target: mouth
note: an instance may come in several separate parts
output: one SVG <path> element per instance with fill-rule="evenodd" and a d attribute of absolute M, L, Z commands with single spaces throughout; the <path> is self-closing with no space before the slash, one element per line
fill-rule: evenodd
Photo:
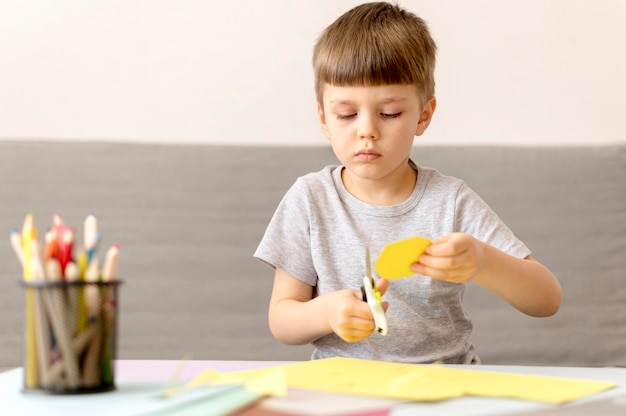
<path fill-rule="evenodd" d="M 365 161 L 372 161 L 382 156 L 378 153 L 370 150 L 362 150 L 357 152 L 356 157 L 357 159 Z"/>

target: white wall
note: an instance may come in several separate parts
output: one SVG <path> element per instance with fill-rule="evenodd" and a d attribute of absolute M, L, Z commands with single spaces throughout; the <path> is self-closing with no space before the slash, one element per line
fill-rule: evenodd
<path fill-rule="evenodd" d="M 29 139 L 97 140 L 277 144 L 326 144 L 316 122 L 310 58 L 312 46 L 319 32 L 337 16 L 360 1 L 314 0 L 217 1 L 205 0 L 99 0 L 0 0 L 0 140 Z M 626 141 L 623 119 L 626 111 L 626 0 L 404 0 L 399 3 L 427 19 L 439 48 L 437 75 L 438 108 L 434 122 L 421 142 L 433 144 L 471 143 L 540 144 L 578 144 Z"/>

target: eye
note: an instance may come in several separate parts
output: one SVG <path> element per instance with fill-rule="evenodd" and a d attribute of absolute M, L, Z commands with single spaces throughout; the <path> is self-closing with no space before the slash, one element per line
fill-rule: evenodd
<path fill-rule="evenodd" d="M 358 115 L 355 113 L 351 113 L 349 114 L 336 114 L 338 120 L 348 120 L 356 117 Z"/>
<path fill-rule="evenodd" d="M 381 113 L 381 116 L 384 118 L 391 119 L 398 118 L 402 113 L 403 112 L 399 112 L 395 113 Z"/>

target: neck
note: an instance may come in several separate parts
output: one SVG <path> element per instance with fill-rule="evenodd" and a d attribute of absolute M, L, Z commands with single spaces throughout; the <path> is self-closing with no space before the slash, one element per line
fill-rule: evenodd
<path fill-rule="evenodd" d="M 349 173 L 345 167 L 342 171 L 342 181 L 348 192 L 361 201 L 374 205 L 387 206 L 400 204 L 406 200 L 412 193 L 415 187 L 417 179 L 417 171 L 407 163 L 404 168 L 389 175 L 383 178 L 374 180 L 359 178 Z"/>

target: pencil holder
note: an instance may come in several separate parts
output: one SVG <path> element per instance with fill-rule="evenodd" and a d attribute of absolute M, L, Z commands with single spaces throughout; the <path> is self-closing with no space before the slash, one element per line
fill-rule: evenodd
<path fill-rule="evenodd" d="M 116 357 L 117 328 L 119 303 L 118 296 L 118 287 L 122 282 L 118 280 L 103 282 L 62 282 L 20 281 L 25 288 L 26 306 L 25 339 L 24 391 L 57 394 L 73 394 L 103 392 L 115 389 L 114 361 Z"/>

